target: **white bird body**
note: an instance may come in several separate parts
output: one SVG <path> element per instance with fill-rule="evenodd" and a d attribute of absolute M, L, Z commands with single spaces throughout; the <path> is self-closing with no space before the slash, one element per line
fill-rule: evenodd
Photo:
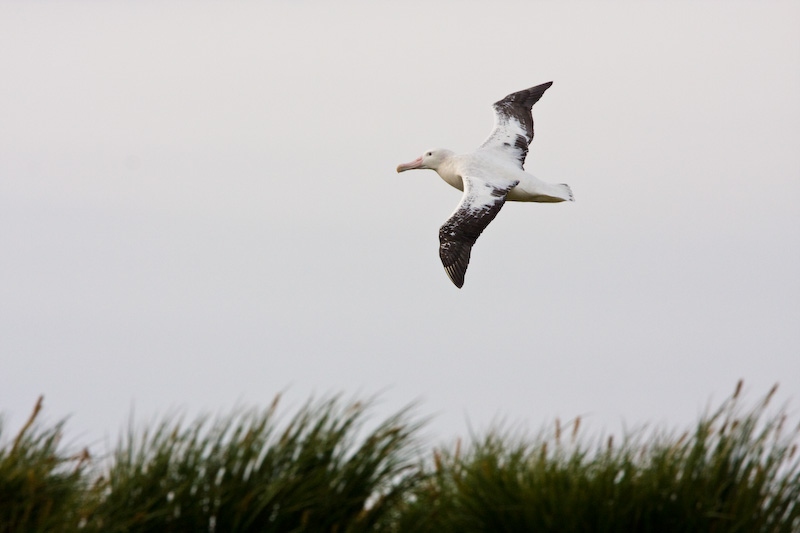
<path fill-rule="evenodd" d="M 551 203 L 556 202 L 569 201 L 573 199 L 570 188 L 564 184 L 554 184 L 545 182 L 520 168 L 512 161 L 504 157 L 499 157 L 495 154 L 488 151 L 480 149 L 472 153 L 466 154 L 455 154 L 451 152 L 435 170 L 446 183 L 459 190 L 464 191 L 462 176 L 485 176 L 497 179 L 515 181 L 519 183 L 509 191 L 506 197 L 506 201 Z"/>
<path fill-rule="evenodd" d="M 510 94 L 493 105 L 495 112 L 495 126 L 488 138 L 477 150 L 467 154 L 458 154 L 446 149 L 430 150 L 414 161 L 397 166 L 397 172 L 415 169 L 433 169 L 448 184 L 464 192 L 457 208 L 440 229 L 440 257 L 446 272 L 455 285 L 461 289 L 469 262 L 472 247 L 481 233 L 496 216 L 506 200 L 524 202 L 553 202 L 574 201 L 569 185 L 547 183 L 524 171 L 525 159 L 534 134 L 531 109 L 553 82 L 549 82 L 544 84 Z"/>

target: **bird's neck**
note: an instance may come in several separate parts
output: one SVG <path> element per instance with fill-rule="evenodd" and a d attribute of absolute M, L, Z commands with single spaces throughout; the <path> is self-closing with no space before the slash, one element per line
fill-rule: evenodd
<path fill-rule="evenodd" d="M 444 160 L 434 169 L 444 181 L 455 188 L 463 191 L 463 183 L 460 175 L 458 171 L 455 159 L 451 156 Z"/>

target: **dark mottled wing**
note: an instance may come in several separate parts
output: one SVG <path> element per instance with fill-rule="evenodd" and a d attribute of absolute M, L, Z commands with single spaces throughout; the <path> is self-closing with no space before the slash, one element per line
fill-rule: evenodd
<path fill-rule="evenodd" d="M 514 93 L 507 96 L 493 105 L 495 113 L 495 125 L 493 131 L 479 149 L 495 150 L 507 157 L 514 159 L 522 169 L 528 152 L 528 147 L 534 136 L 533 121 L 531 113 L 531 108 L 552 84 L 552 81 L 544 84 Z"/>
<path fill-rule="evenodd" d="M 508 193 L 519 182 L 507 180 L 502 183 L 488 182 L 480 178 L 462 177 L 464 184 L 464 193 L 460 203 L 455 211 L 439 231 L 440 245 L 440 257 L 446 272 L 455 285 L 461 289 L 463 285 L 472 247 L 481 233 L 495 217 L 502 207 Z"/>

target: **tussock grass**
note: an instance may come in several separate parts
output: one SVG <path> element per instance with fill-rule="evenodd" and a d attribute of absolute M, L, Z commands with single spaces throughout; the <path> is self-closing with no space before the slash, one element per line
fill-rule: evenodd
<path fill-rule="evenodd" d="M 767 408 L 774 391 L 748 410 L 742 405 L 740 383 L 733 395 L 684 434 L 650 431 L 632 432 L 617 439 L 587 440 L 580 431 L 580 419 L 531 437 L 500 430 L 424 453 L 417 437 L 421 424 L 405 409 L 367 429 L 368 403 L 344 402 L 338 398 L 308 403 L 287 417 L 278 415 L 278 400 L 262 411 L 239 411 L 217 418 L 201 417 L 189 423 L 173 416 L 142 429 L 129 428 L 108 457 L 90 460 L 86 450 L 77 454 L 60 446 L 63 423 L 45 429 L 36 421 L 42 402 L 14 439 L 4 438 L 0 425 L 0 533 L 57 531 L 358 532 L 540 531 L 545 532 L 627 531 L 634 532 L 800 532 L 800 465 L 797 452 L 800 428 L 789 428 L 784 408 L 768 414 Z"/>
<path fill-rule="evenodd" d="M 42 430 L 35 422 L 42 408 L 42 400 L 40 396 L 31 416 L 15 437 L 7 443 L 3 425 L 0 423 L 0 473 L 0 533 L 21 532 L 33 533 L 40 532 L 74 531 L 79 519 L 78 512 L 84 493 L 84 485 L 88 456 L 87 450 L 72 457 L 60 446 L 63 422 Z"/>
<path fill-rule="evenodd" d="M 388 419 L 361 438 L 356 437 L 362 429 L 366 405 L 354 402 L 343 407 L 335 400 L 306 404 L 283 426 L 276 419 L 277 399 L 267 411 L 239 413 L 213 421 L 202 418 L 188 425 L 169 420 L 137 436 L 132 430 L 116 449 L 111 463 L 104 473 L 85 529 L 91 531 L 214 531 L 225 532 L 248 531 L 368 531 L 382 519 L 419 474 L 413 469 L 416 450 L 412 437 L 418 425 L 409 421 L 404 411 Z"/>
<path fill-rule="evenodd" d="M 602 444 L 587 445 L 578 432 L 580 420 L 576 419 L 567 439 L 557 421 L 553 436 L 524 439 L 497 430 L 473 442 L 464 454 L 458 449 L 434 451 L 432 476 L 416 487 L 394 531 L 595 532 L 795 532 L 800 531 L 800 475 L 797 455 L 798 427 L 787 432 L 785 409 L 770 419 L 764 416 L 775 388 L 754 408 L 746 412 L 740 407 L 741 382 L 733 395 L 716 411 L 702 418 L 693 430 L 677 437 L 668 433 L 632 434 L 616 444 L 611 436 Z"/>

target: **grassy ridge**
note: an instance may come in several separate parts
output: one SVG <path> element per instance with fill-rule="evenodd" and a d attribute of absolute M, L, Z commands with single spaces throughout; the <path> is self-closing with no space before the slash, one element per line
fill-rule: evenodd
<path fill-rule="evenodd" d="M 402 513 L 397 531 L 500 531 L 605 532 L 630 531 L 731 532 L 800 532 L 800 477 L 797 458 L 798 428 L 785 434 L 786 415 L 782 412 L 769 420 L 763 415 L 774 390 L 750 412 L 740 413 L 737 392 L 713 414 L 703 418 L 692 431 L 676 437 L 670 434 L 630 435 L 616 446 L 611 438 L 601 445 L 585 446 L 578 433 L 579 418 L 565 436 L 558 425 L 552 438 L 518 439 L 495 432 L 476 442 L 463 454 L 457 449 L 436 454 L 433 475 L 419 484 Z"/>
<path fill-rule="evenodd" d="M 0 533 L 67 531 L 355 532 L 368 531 L 526 531 L 563 532 L 607 531 L 800 532 L 800 465 L 797 452 L 798 428 L 787 428 L 784 409 L 769 417 L 765 411 L 774 390 L 751 409 L 743 409 L 739 387 L 716 411 L 702 418 L 693 429 L 682 434 L 640 433 L 589 445 L 579 430 L 579 419 L 567 427 L 528 438 L 496 430 L 463 445 L 424 452 L 416 435 L 421 425 L 405 409 L 367 431 L 368 405 L 335 399 L 307 404 L 288 417 L 278 416 L 278 400 L 263 411 L 236 412 L 214 420 L 205 417 L 189 422 L 169 418 L 150 428 L 130 429 L 107 459 L 90 460 L 87 451 L 75 453 L 60 446 L 63 424 L 43 428 L 36 422 L 41 400 L 27 424 L 10 440 L 0 427 Z"/>

